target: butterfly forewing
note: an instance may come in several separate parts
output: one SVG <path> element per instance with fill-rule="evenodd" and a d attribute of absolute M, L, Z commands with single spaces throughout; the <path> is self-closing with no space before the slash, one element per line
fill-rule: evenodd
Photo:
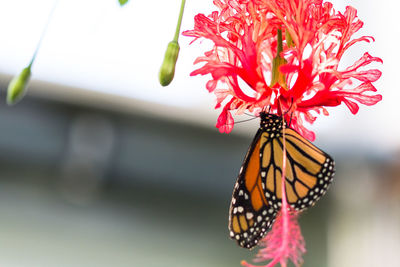
<path fill-rule="evenodd" d="M 253 141 L 246 156 L 233 191 L 232 200 L 230 208 L 229 225 L 230 234 L 231 238 L 237 240 L 238 244 L 243 247 L 248 248 L 254 247 L 270 228 L 276 216 L 276 210 L 271 207 L 268 203 L 265 194 L 265 184 L 263 184 L 260 171 L 260 157 L 261 131 L 259 131 Z"/>

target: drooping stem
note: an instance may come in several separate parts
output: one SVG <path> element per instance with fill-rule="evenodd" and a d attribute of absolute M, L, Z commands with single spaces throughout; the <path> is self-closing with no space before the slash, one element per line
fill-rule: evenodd
<path fill-rule="evenodd" d="M 42 31 L 40 38 L 38 42 L 35 50 L 31 60 L 28 67 L 32 67 L 33 64 L 35 60 L 37 54 L 48 28 L 48 26 L 53 16 L 55 10 L 59 2 L 59 0 L 55 0 L 55 1 L 51 10 L 48 16 L 47 22 L 46 23 Z"/>
<path fill-rule="evenodd" d="M 186 0 L 182 0 L 181 4 L 180 11 L 178 19 L 178 23 L 177 23 L 175 35 L 173 41 L 174 41 L 178 42 L 181 26 L 184 10 Z"/>
<path fill-rule="evenodd" d="M 287 158 L 286 151 L 285 128 L 285 121 L 283 118 L 282 123 L 282 133 L 283 153 L 282 174 L 281 182 L 282 196 L 282 207 L 281 212 L 283 228 L 282 239 L 282 245 L 281 249 L 285 249 L 288 245 L 288 238 L 290 233 L 288 232 L 289 224 L 289 212 L 287 200 L 286 195 L 286 177 L 285 179 L 286 173 L 286 162 Z M 283 263 L 281 262 L 282 267 L 286 267 L 286 262 Z M 284 254 L 284 251 L 280 252 Z"/>
<path fill-rule="evenodd" d="M 287 267 L 287 264 L 285 254 L 285 250 L 288 246 L 288 241 L 290 233 L 289 232 L 289 215 L 290 217 L 288 206 L 286 195 L 286 164 L 287 157 L 286 153 L 285 122 L 283 118 L 282 123 L 282 135 L 283 155 L 282 159 L 283 161 L 282 165 L 281 188 L 282 200 L 281 213 L 280 215 L 282 219 L 282 224 L 281 243 L 277 254 L 280 255 L 273 258 L 273 260 L 265 267 L 271 267 L 275 266 L 279 262 L 282 267 Z"/>

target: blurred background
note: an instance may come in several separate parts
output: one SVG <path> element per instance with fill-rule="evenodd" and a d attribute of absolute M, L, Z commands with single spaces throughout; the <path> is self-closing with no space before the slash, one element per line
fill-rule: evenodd
<path fill-rule="evenodd" d="M 165 89 L 158 84 L 157 75 L 167 43 L 172 39 L 181 1 L 131 1 L 122 9 L 116 0 L 59 0 L 32 70 L 33 74 L 27 96 L 14 107 L 6 107 L 5 92 L 11 77 L 28 64 L 55 0 L 13 1 L 1 0 L 0 5 L 0 267 L 33 267 L 172 266 L 239 266 L 242 259 L 250 260 L 257 252 L 242 249 L 228 238 L 227 222 L 231 192 L 244 156 L 258 126 L 258 121 L 238 124 L 230 135 L 220 134 L 214 126 L 219 111 L 213 111 L 214 97 L 205 90 L 206 77 L 189 77 L 194 59 L 209 48 L 209 42 L 189 46 L 190 38 L 180 37 L 181 51 L 174 82 Z M 344 107 L 330 109 L 330 117 L 320 117 L 311 128 L 317 133 L 316 144 L 332 155 L 337 162 L 337 172 L 331 191 L 316 205 L 299 218 L 308 248 L 304 266 L 316 267 L 377 266 L 400 266 L 398 255 L 400 248 L 400 141 L 398 72 L 400 32 L 397 19 L 400 4 L 390 1 L 355 0 L 351 1 L 333 1 L 339 11 L 349 4 L 358 8 L 360 18 L 366 23 L 359 35 L 374 35 L 376 43 L 359 45 L 346 55 L 345 67 L 366 51 L 383 58 L 383 76 L 375 85 L 383 96 L 383 101 L 372 107 L 362 107 L 355 117 Z M 194 15 L 201 12 L 207 14 L 213 9 L 211 1 L 187 1 L 182 29 L 192 29 Z"/>

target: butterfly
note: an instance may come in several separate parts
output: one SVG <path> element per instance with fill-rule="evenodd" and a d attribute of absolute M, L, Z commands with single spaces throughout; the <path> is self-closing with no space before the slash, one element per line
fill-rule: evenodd
<path fill-rule="evenodd" d="M 285 174 L 285 188 L 287 201 L 291 208 L 297 211 L 301 211 L 313 205 L 324 194 L 331 183 L 334 175 L 334 162 L 332 158 L 303 137 L 293 129 L 286 126 L 286 122 L 279 116 L 272 114 L 261 112 L 260 116 L 261 120 L 260 127 L 249 148 L 239 172 L 239 175 L 234 187 L 229 213 L 229 230 L 231 238 L 237 241 L 240 246 L 246 248 L 253 248 L 266 234 L 271 227 L 280 209 L 282 197 L 283 135 L 282 131 L 285 124 L 286 167 Z"/>

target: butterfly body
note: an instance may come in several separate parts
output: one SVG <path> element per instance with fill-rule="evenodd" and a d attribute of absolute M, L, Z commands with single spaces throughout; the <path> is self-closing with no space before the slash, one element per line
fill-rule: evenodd
<path fill-rule="evenodd" d="M 260 127 L 246 155 L 233 191 L 232 199 L 229 214 L 229 223 L 230 237 L 236 240 L 241 247 L 250 248 L 255 246 L 271 227 L 282 204 L 283 135 L 283 128 L 285 127 L 286 166 L 285 173 L 285 188 L 287 202 L 293 210 L 300 211 L 312 206 L 326 191 L 332 181 L 334 173 L 334 161 L 330 156 L 315 146 L 291 128 L 286 128 L 286 124 L 281 117 L 273 114 L 260 113 L 261 120 Z"/>

